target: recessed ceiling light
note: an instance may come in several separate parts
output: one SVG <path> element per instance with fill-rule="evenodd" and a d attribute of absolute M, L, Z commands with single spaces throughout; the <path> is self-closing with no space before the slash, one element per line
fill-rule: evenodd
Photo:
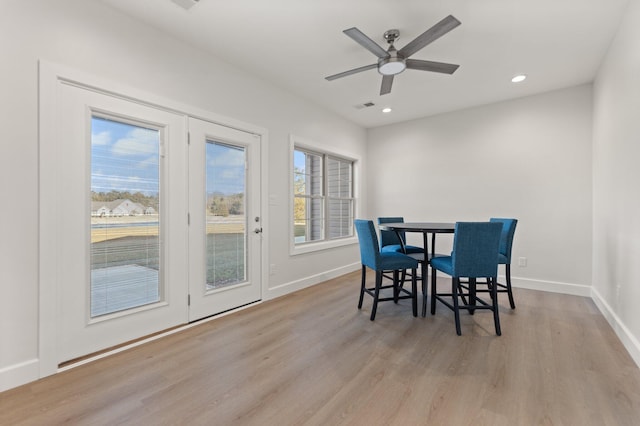
<path fill-rule="evenodd" d="M 524 81 L 527 77 L 526 75 L 522 74 L 521 74 L 513 77 L 511 81 L 514 83 L 516 83 Z"/>
<path fill-rule="evenodd" d="M 389 107 L 386 107 L 382 109 L 382 112 L 385 113 L 389 113 L 393 110 Z"/>

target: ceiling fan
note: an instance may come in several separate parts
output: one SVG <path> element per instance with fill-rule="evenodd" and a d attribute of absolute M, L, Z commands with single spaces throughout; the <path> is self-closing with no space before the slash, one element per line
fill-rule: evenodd
<path fill-rule="evenodd" d="M 382 95 L 390 93 L 395 75 L 400 73 L 406 69 L 411 69 L 449 74 L 453 74 L 460 65 L 413 59 L 409 57 L 461 24 L 455 17 L 449 15 L 399 50 L 394 47 L 394 42 L 399 36 L 399 30 L 392 29 L 385 32 L 384 37 L 389 44 L 389 48 L 385 50 L 355 27 L 342 31 L 348 36 L 378 57 L 378 63 L 364 66 L 326 77 L 326 80 L 330 81 L 371 69 L 377 68 L 378 72 L 383 75 L 380 93 Z"/>

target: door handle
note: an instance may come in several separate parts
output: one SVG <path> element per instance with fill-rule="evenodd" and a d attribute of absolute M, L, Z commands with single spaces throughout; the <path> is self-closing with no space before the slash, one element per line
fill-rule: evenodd
<path fill-rule="evenodd" d="M 254 229 L 254 233 L 258 234 L 263 232 L 263 231 L 261 227 L 260 228 L 256 228 Z"/>

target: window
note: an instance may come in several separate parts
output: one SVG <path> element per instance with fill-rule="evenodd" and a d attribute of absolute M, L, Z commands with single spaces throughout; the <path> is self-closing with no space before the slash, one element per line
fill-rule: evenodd
<path fill-rule="evenodd" d="M 160 284 L 160 157 L 161 131 L 140 124 L 125 122 L 110 117 L 93 114 L 91 121 L 91 237 L 90 249 L 91 285 L 91 318 L 157 302 L 161 299 Z"/>
<path fill-rule="evenodd" d="M 355 207 L 354 186 L 354 161 L 331 154 L 314 151 L 294 144 L 293 153 L 293 238 L 295 246 L 301 246 L 308 243 L 337 240 L 353 237 L 353 223 Z"/>
<path fill-rule="evenodd" d="M 230 286 L 247 281 L 247 275 L 245 242 L 247 238 L 245 196 L 247 190 L 246 161 L 246 148 L 206 139 L 206 227 L 206 291 Z"/>

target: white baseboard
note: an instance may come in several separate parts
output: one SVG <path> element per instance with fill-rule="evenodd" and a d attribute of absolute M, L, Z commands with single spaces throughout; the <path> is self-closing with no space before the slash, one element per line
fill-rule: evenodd
<path fill-rule="evenodd" d="M 640 368 L 640 343 L 637 338 L 633 335 L 620 318 L 613 310 L 610 305 L 606 302 L 595 288 L 591 288 L 591 297 L 594 302 L 602 314 L 608 322 L 634 361 Z"/>
<path fill-rule="evenodd" d="M 361 263 L 357 262 L 349 265 L 344 266 L 300 279 L 283 284 L 267 289 L 266 293 L 263 298 L 263 300 L 270 300 L 311 286 L 340 276 L 361 269 Z"/>
<path fill-rule="evenodd" d="M 27 361 L 0 369 L 0 392 L 23 385 L 24 384 L 37 380 L 39 377 L 39 369 L 40 367 L 38 359 L 32 359 Z"/>
<path fill-rule="evenodd" d="M 576 284 L 559 282 L 538 280 L 523 278 L 512 277 L 512 287 L 529 289 L 550 292 L 566 294 L 587 297 L 591 297 L 591 286 L 587 285 Z M 504 282 L 504 277 L 499 277 L 499 282 Z"/>

